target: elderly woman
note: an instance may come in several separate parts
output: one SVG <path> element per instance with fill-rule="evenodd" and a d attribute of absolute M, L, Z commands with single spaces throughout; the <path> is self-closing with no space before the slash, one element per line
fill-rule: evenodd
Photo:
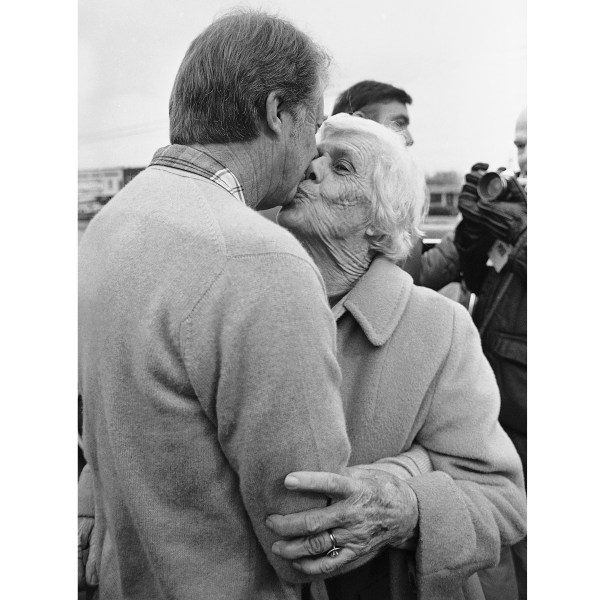
<path fill-rule="evenodd" d="M 498 423 L 499 395 L 494 376 L 482 352 L 478 334 L 465 308 L 430 290 L 413 285 L 411 277 L 394 264 L 408 255 L 423 215 L 425 200 L 424 182 L 410 156 L 402 136 L 374 122 L 341 114 L 327 119 L 320 132 L 319 155 L 312 163 L 292 203 L 283 208 L 277 220 L 304 244 L 321 271 L 338 326 L 338 358 L 343 376 L 342 393 L 352 449 L 351 466 L 344 474 L 295 473 L 286 477 L 286 486 L 297 491 L 323 492 L 335 501 L 327 508 L 289 516 L 271 515 L 267 524 L 283 538 L 272 546 L 275 553 L 293 561 L 294 566 L 305 573 L 330 576 L 327 586 L 330 599 L 399 598 L 403 581 L 414 567 L 419 598 L 463 598 L 461 587 L 472 573 L 497 563 L 501 545 L 515 543 L 524 536 L 525 503 L 522 474 L 517 453 Z M 416 476 L 401 482 L 391 458 L 378 467 L 391 471 L 373 470 L 368 464 L 402 454 L 417 443 L 428 451 L 434 471 L 416 469 Z M 414 560 L 395 549 L 415 545 Z"/>

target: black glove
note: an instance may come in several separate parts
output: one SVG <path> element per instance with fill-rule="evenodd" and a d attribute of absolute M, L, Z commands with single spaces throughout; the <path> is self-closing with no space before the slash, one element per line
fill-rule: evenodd
<path fill-rule="evenodd" d="M 462 274 L 464 280 L 468 288 L 475 294 L 479 294 L 486 272 L 487 254 L 495 239 L 491 234 L 483 229 L 478 231 L 474 231 L 469 221 L 464 219 L 456 226 L 454 243 L 459 255 Z"/>
<path fill-rule="evenodd" d="M 486 163 L 477 163 L 472 166 L 470 173 L 466 174 L 465 178 L 466 182 L 463 186 L 459 195 L 458 206 L 467 227 L 474 236 L 478 232 L 483 233 L 484 229 L 482 220 L 478 205 L 480 198 L 477 187 L 479 181 L 490 166 Z"/>
<path fill-rule="evenodd" d="M 527 198 L 526 193 L 514 176 L 505 177 L 509 193 L 501 200 L 483 200 L 479 195 L 477 185 L 489 166 L 485 163 L 476 163 L 465 177 L 466 182 L 459 195 L 459 209 L 462 213 L 464 225 L 458 242 L 464 247 L 469 247 L 486 233 L 507 243 L 514 244 L 527 226 Z M 500 173 L 507 169 L 501 168 L 496 171 Z"/>
<path fill-rule="evenodd" d="M 463 186 L 459 195 L 458 207 L 462 215 L 462 220 L 456 230 L 455 244 L 461 254 L 475 252 L 479 255 L 482 251 L 486 253 L 493 242 L 493 238 L 486 225 L 486 221 L 480 210 L 480 198 L 477 186 L 480 180 L 490 166 L 485 163 L 477 163 L 472 166 L 470 173 L 465 176 L 466 182 Z"/>
<path fill-rule="evenodd" d="M 482 215 L 479 206 L 480 198 L 477 187 L 480 180 L 490 166 L 486 163 L 477 163 L 472 166 L 471 170 L 465 177 L 465 183 L 459 195 L 458 206 L 463 218 L 456 228 L 454 242 L 460 257 L 461 270 L 465 281 L 470 290 L 477 294 L 480 290 L 485 273 L 485 265 L 487 261 L 487 253 L 495 239 L 485 226 L 485 220 Z"/>
<path fill-rule="evenodd" d="M 526 193 L 514 176 L 506 177 L 508 189 L 508 195 L 503 200 L 480 200 L 478 204 L 479 215 L 483 220 L 483 226 L 498 239 L 514 245 L 527 226 L 527 198 Z"/>

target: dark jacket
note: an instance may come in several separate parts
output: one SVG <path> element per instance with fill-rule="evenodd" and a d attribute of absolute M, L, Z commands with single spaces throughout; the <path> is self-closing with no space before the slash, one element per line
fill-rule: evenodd
<path fill-rule="evenodd" d="M 500 389 L 501 399 L 500 423 L 508 430 L 526 437 L 527 427 L 527 230 L 525 229 L 517 241 L 504 268 L 499 273 L 492 267 L 487 266 L 487 251 L 493 242 L 491 237 L 469 247 L 458 244 L 464 278 L 469 289 L 479 296 L 473 315 L 474 321 L 481 333 L 483 350 L 493 369 Z M 458 240 L 464 239 L 459 233 Z"/>

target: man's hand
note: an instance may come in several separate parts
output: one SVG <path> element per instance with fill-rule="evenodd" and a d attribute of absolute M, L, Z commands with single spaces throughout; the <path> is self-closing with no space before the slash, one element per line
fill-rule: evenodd
<path fill-rule="evenodd" d="M 459 202 L 461 198 L 467 201 L 471 201 L 476 203 L 480 198 L 478 190 L 478 184 L 480 180 L 487 171 L 490 165 L 486 163 L 476 163 L 471 167 L 471 171 L 465 175 L 465 183 L 463 186 L 459 195 Z"/>
<path fill-rule="evenodd" d="M 314 575 L 331 575 L 346 565 L 362 558 L 364 563 L 386 545 L 402 546 L 415 535 L 418 522 L 417 498 L 412 489 L 400 479 L 389 473 L 365 465 L 346 468 L 343 475 L 319 472 L 294 472 L 286 477 L 285 484 L 288 489 L 325 494 L 336 502 L 325 508 L 286 515 L 269 515 L 267 525 L 284 539 L 274 542 L 272 549 L 275 554 L 293 561 L 293 566 L 304 573 Z M 337 557 L 322 556 L 333 547 L 328 531 L 332 531 L 340 551 Z"/>
<path fill-rule="evenodd" d="M 524 230 L 527 226 L 527 193 L 514 175 L 510 175 L 505 178 L 508 188 L 508 193 L 506 198 L 502 200 L 480 200 L 478 207 L 485 226 L 496 238 L 508 243 L 515 244 Z"/>
<path fill-rule="evenodd" d="M 489 166 L 487 163 L 476 163 L 471 167 L 471 171 L 465 175 L 465 182 L 459 194 L 458 203 L 458 207 L 461 213 L 466 226 L 470 229 L 472 235 L 478 234 L 482 229 L 482 225 L 478 206 L 478 202 L 481 200 L 478 190 L 478 183 L 486 172 Z"/>
<path fill-rule="evenodd" d="M 484 237 L 484 233 L 496 239 L 500 239 L 510 244 L 514 244 L 526 226 L 527 200 L 526 193 L 515 176 L 508 175 L 504 177 L 508 187 L 507 197 L 501 200 L 484 200 L 479 196 L 478 185 L 480 180 L 487 171 L 488 167 L 487 163 L 476 163 L 465 177 L 465 183 L 459 195 L 459 209 L 464 219 L 457 230 L 457 247 L 464 249 L 470 248 L 481 241 Z M 498 172 L 507 170 L 500 168 Z"/>

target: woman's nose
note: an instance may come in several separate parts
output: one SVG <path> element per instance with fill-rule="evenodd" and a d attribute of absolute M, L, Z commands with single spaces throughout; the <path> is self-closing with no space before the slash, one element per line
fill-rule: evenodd
<path fill-rule="evenodd" d="M 311 162 L 306 172 L 306 179 L 319 183 L 321 181 L 323 172 L 323 168 L 321 164 L 323 157 L 318 157 Z"/>

